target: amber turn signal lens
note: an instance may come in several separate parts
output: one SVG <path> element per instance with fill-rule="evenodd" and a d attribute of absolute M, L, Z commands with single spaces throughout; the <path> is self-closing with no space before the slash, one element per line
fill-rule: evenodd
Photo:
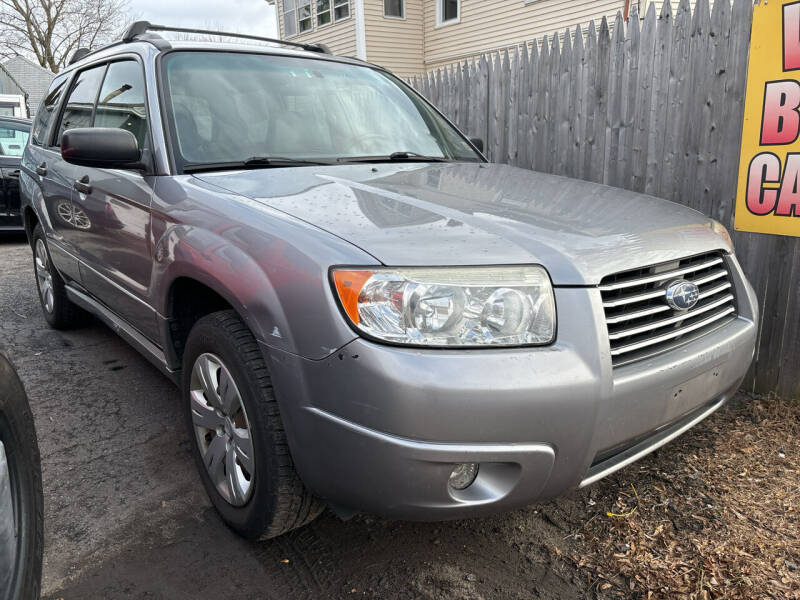
<path fill-rule="evenodd" d="M 358 302 L 359 295 L 364 286 L 373 274 L 373 271 L 340 271 L 336 270 L 333 274 L 336 290 L 343 307 L 346 313 L 353 323 L 357 325 L 359 323 Z"/>

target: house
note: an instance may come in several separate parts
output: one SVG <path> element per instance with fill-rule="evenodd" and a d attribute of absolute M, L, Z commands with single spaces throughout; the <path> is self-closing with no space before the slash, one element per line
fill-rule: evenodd
<path fill-rule="evenodd" d="M 266 0 L 276 6 L 280 38 L 288 41 L 324 43 L 336 54 L 357 57 L 383 66 L 404 77 L 425 72 L 493 50 L 508 48 L 547 34 L 551 34 L 607 17 L 611 24 L 619 11 L 627 16 L 635 7 L 642 16 L 652 2 L 659 10 L 664 0 Z"/>
<path fill-rule="evenodd" d="M 11 75 L 27 96 L 27 102 L 29 109 L 29 116 L 33 118 L 55 75 L 49 70 L 22 56 L 15 56 L 2 63 L 3 70 Z"/>
<path fill-rule="evenodd" d="M 13 76 L 0 63 L 0 116 L 12 116 L 23 117 L 27 116 L 26 103 L 26 92 Z"/>

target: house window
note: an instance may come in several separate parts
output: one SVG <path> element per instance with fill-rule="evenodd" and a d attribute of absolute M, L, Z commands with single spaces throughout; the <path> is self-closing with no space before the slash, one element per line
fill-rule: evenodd
<path fill-rule="evenodd" d="M 460 18 L 460 4 L 459 0 L 436 0 L 436 11 L 437 25 L 441 25 L 458 22 Z"/>
<path fill-rule="evenodd" d="M 350 16 L 349 4 L 349 0 L 317 0 L 316 8 L 317 20 L 317 26 L 325 26 L 333 21 L 338 21 L 346 18 Z"/>
<path fill-rule="evenodd" d="M 297 34 L 296 5 L 296 0 L 283 0 L 283 9 L 284 31 L 285 38 Z"/>
<path fill-rule="evenodd" d="M 312 29 L 311 8 L 311 0 L 283 0 L 284 36 L 289 37 Z"/>
<path fill-rule="evenodd" d="M 297 0 L 297 8 L 298 30 L 301 33 L 312 29 L 311 6 L 311 0 Z"/>
<path fill-rule="evenodd" d="M 350 0 L 334 0 L 334 16 L 336 21 L 346 18 L 350 16 Z"/>
<path fill-rule="evenodd" d="M 404 0 L 384 0 L 384 16 L 394 18 L 405 18 L 404 9 Z"/>
<path fill-rule="evenodd" d="M 316 8 L 317 22 L 317 26 L 323 26 L 332 22 L 332 13 L 331 0 L 317 0 Z"/>

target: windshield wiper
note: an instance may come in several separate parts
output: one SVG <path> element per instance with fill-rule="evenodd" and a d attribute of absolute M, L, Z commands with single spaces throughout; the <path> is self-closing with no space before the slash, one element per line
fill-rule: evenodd
<path fill-rule="evenodd" d="M 388 155 L 353 157 L 344 157 L 337 159 L 339 162 L 356 163 L 401 162 L 405 161 L 422 162 L 453 162 L 453 159 L 449 159 L 444 157 L 439 157 L 429 156 L 414 152 L 408 151 L 398 151 Z"/>
<path fill-rule="evenodd" d="M 256 156 L 240 161 L 197 163 L 187 163 L 183 168 L 183 172 L 190 173 L 205 171 L 225 170 L 248 169 L 271 168 L 302 166 L 312 166 L 331 165 L 336 163 L 321 160 L 301 159 L 287 157 L 265 156 Z"/>

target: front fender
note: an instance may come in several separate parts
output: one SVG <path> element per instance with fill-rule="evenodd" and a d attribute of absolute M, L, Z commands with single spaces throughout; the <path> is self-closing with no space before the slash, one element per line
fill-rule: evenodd
<path fill-rule="evenodd" d="M 270 280 L 255 261 L 243 251 L 215 233 L 190 226 L 178 225 L 168 230 L 156 246 L 152 287 L 159 314 L 168 318 L 172 317 L 169 292 L 173 283 L 180 278 L 192 279 L 208 287 L 225 299 L 242 318 L 258 340 L 272 347 L 287 351 L 294 352 L 297 347 L 280 301 Z"/>
<path fill-rule="evenodd" d="M 210 288 L 226 300 L 240 315 L 259 341 L 265 346 L 314 360 L 323 359 L 354 339 L 356 335 L 346 322 L 337 305 L 329 281 L 329 267 L 336 264 L 373 264 L 375 260 L 353 245 L 314 226 L 257 202 L 252 201 L 189 176 L 159 179 L 154 197 L 152 232 L 154 263 L 151 284 L 151 301 L 161 316 L 171 317 L 169 292 L 173 282 L 182 277 L 193 279 Z"/>

